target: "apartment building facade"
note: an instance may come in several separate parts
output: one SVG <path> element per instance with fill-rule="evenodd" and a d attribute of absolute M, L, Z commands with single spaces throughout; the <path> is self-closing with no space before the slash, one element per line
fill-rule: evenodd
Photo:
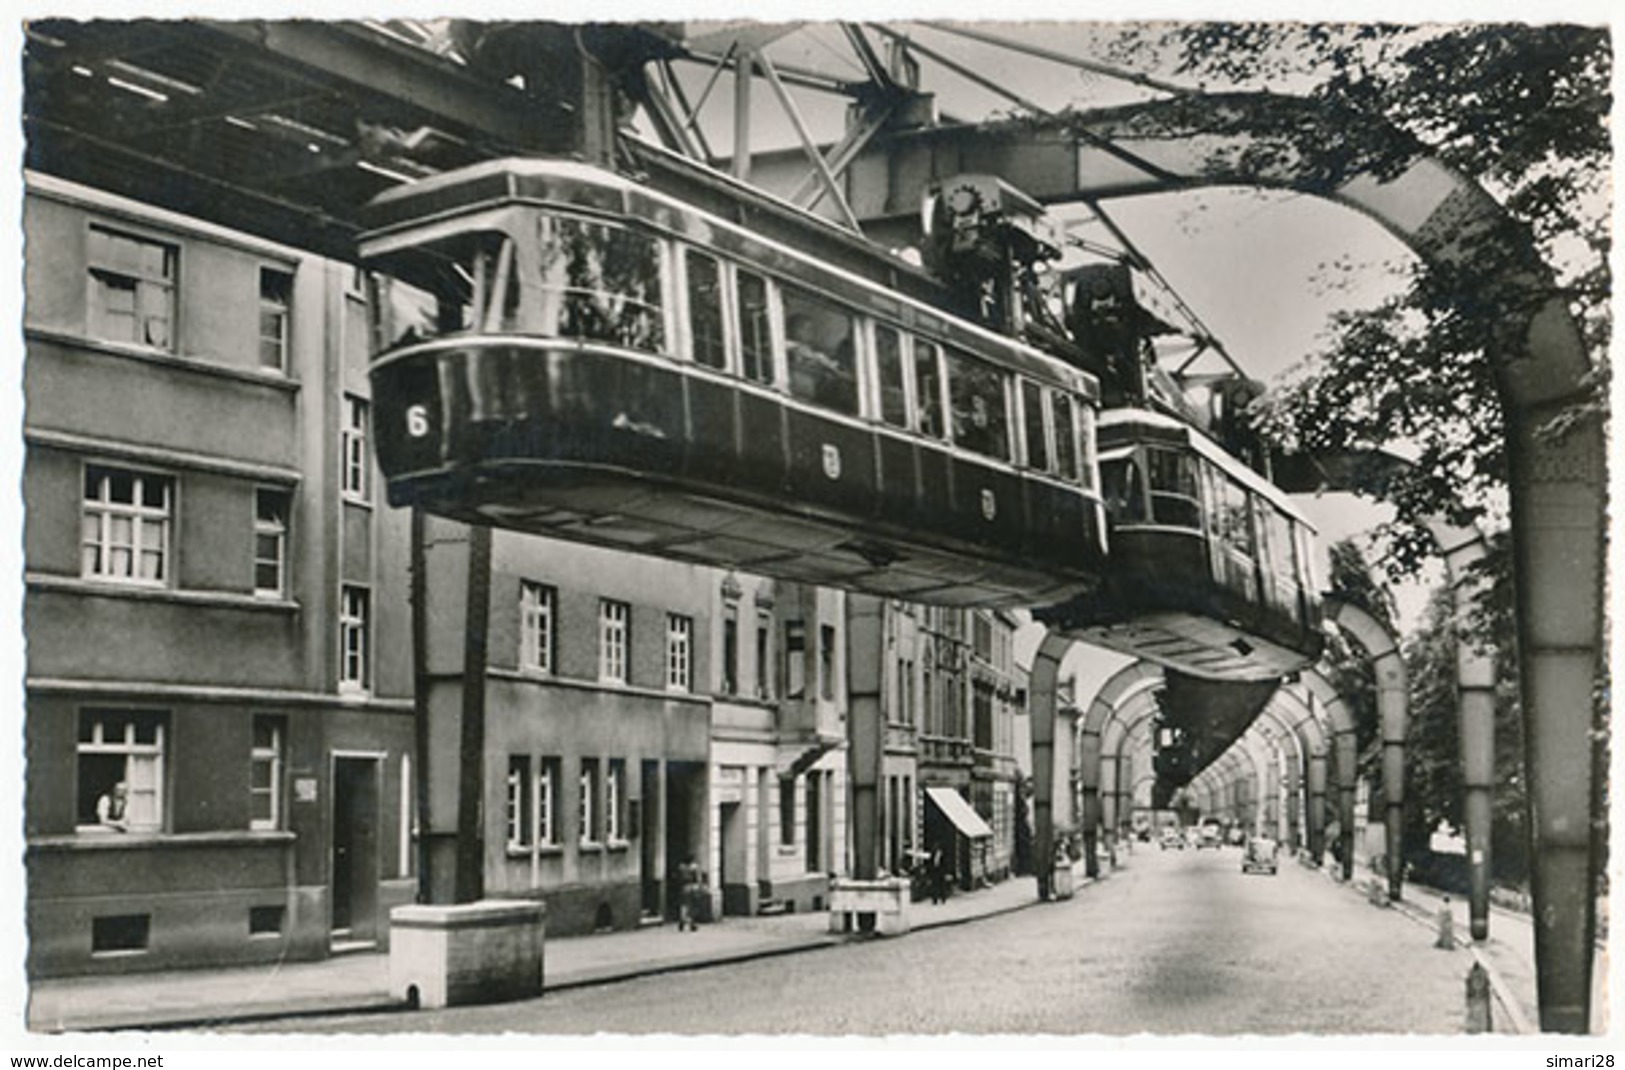
<path fill-rule="evenodd" d="M 26 671 L 25 810 L 29 974 L 39 976 L 322 957 L 335 947 L 386 942 L 388 908 L 411 897 L 412 706 L 406 592 L 407 524 L 382 506 L 368 446 L 367 293 L 351 269 L 73 184 L 27 175 L 25 207 L 24 526 Z M 125 813 L 109 822 L 97 809 L 123 783 Z"/>

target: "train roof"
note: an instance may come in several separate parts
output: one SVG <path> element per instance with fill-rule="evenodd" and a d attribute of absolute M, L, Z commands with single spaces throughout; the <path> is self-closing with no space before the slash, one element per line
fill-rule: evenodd
<path fill-rule="evenodd" d="M 590 163 L 541 157 L 513 157 L 483 162 L 387 190 L 368 204 L 369 230 L 360 237 L 363 256 L 395 244 L 387 240 L 409 226 L 415 228 L 439 220 L 451 225 L 459 218 L 507 204 L 555 203 L 619 218 L 636 218 L 667 233 L 685 235 L 701 244 L 719 230 L 735 236 L 763 254 L 797 262 L 796 281 L 812 282 L 823 276 L 868 293 L 872 303 L 895 306 L 908 326 L 985 348 L 991 346 L 1015 371 L 1061 383 L 1094 401 L 1100 397 L 1098 378 L 1031 344 L 977 324 L 945 308 L 946 292 L 928 273 L 897 256 L 765 192 L 711 173 L 680 176 L 681 195 L 648 185 Z"/>
<path fill-rule="evenodd" d="M 1187 447 L 1216 465 L 1230 477 L 1251 491 L 1265 498 L 1312 532 L 1315 527 L 1282 489 L 1229 453 L 1213 440 L 1192 425 L 1154 411 L 1135 408 L 1102 409 L 1097 420 L 1097 433 L 1101 460 L 1107 460 L 1115 450 L 1128 447 L 1130 438 L 1135 443 L 1145 442 Z"/>

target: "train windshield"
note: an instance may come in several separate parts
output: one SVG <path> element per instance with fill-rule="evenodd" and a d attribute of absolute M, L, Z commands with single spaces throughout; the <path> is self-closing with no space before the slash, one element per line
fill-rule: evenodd
<path fill-rule="evenodd" d="M 539 212 L 535 221 L 537 293 L 535 330 L 539 333 L 602 342 L 658 353 L 664 347 L 660 248 L 656 239 L 620 226 Z"/>
<path fill-rule="evenodd" d="M 514 240 L 501 229 L 476 229 L 401 250 L 374 265 L 395 277 L 388 280 L 379 300 L 373 303 L 375 339 L 386 349 L 468 331 L 497 333 L 521 328 L 521 288 Z"/>

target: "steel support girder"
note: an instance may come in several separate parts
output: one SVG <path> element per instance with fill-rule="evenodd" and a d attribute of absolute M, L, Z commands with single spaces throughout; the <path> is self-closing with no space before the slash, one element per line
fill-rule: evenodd
<path fill-rule="evenodd" d="M 1075 641 L 1046 630 L 1034 658 L 1029 681 L 1029 713 L 1034 791 L 1034 818 L 1033 855 L 1040 899 L 1048 900 L 1052 893 L 1052 861 L 1057 840 L 1056 795 L 1058 786 L 1069 799 L 1071 792 L 1070 771 L 1056 769 L 1057 755 L 1071 756 L 1070 737 L 1066 747 L 1056 748 L 1059 695 L 1060 662 Z M 1070 827 L 1069 820 L 1062 827 Z"/>
<path fill-rule="evenodd" d="M 1464 791 L 1464 828 L 1468 845 L 1470 929 L 1474 940 L 1486 940 L 1489 932 L 1489 894 L 1492 870 L 1492 805 L 1494 785 L 1494 731 L 1496 651 L 1470 640 L 1461 627 L 1486 581 L 1473 567 L 1487 554 L 1484 537 L 1478 530 L 1453 524 L 1446 517 L 1434 516 L 1425 522 L 1447 570 L 1456 626 L 1458 716 Z M 1298 493 L 1356 489 L 1383 498 L 1390 482 L 1412 463 L 1382 450 L 1295 456 L 1276 462 L 1271 471 L 1281 489 Z M 1343 602 L 1327 601 L 1327 616 L 1344 625 L 1370 654 L 1397 649 L 1397 640 L 1375 619 Z M 1391 838 L 1390 862 L 1403 855 L 1394 856 Z"/>
<path fill-rule="evenodd" d="M 845 597 L 845 621 L 847 652 L 848 770 L 852 811 L 851 820 L 853 876 L 862 881 L 878 877 L 884 852 L 881 791 L 884 754 L 884 654 L 885 650 L 884 601 L 874 596 L 847 593 Z"/>

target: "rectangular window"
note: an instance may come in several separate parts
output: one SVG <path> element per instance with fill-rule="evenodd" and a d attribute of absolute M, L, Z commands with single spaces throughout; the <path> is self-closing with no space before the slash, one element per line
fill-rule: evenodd
<path fill-rule="evenodd" d="M 170 477 L 144 472 L 88 464 L 84 476 L 82 530 L 82 576 L 158 587 L 168 582 L 174 482 Z"/>
<path fill-rule="evenodd" d="M 523 755 L 509 755 L 506 785 L 506 844 L 509 849 L 525 849 L 531 847 L 534 811 L 531 793 L 533 786 L 530 757 Z"/>
<path fill-rule="evenodd" d="M 596 821 L 598 816 L 597 798 L 598 778 L 598 764 L 596 759 L 582 759 L 579 781 L 579 839 L 582 844 L 599 843 Z"/>
<path fill-rule="evenodd" d="M 93 224 L 89 231 L 88 263 L 91 286 L 90 309 L 90 329 L 97 338 L 173 351 L 178 271 L 178 247 Z"/>
<path fill-rule="evenodd" d="M 782 847 L 794 847 L 795 841 L 796 811 L 796 779 L 792 777 L 781 777 L 778 782 L 779 842 Z"/>
<path fill-rule="evenodd" d="M 1050 395 L 1055 438 L 1057 472 L 1064 478 L 1073 481 L 1080 481 L 1079 463 L 1080 455 L 1077 445 L 1077 430 L 1073 417 L 1073 404 L 1070 395 L 1053 391 Z"/>
<path fill-rule="evenodd" d="M 369 592 L 366 588 L 354 585 L 344 585 L 341 594 L 340 621 L 340 690 L 357 691 L 366 690 L 368 685 L 369 633 Z"/>
<path fill-rule="evenodd" d="M 250 906 L 249 911 L 249 936 L 279 936 L 283 933 L 285 909 L 282 905 L 268 905 L 266 906 Z"/>
<path fill-rule="evenodd" d="M 908 425 L 901 333 L 891 327 L 878 325 L 874 329 L 875 352 L 880 390 L 880 415 L 887 424 L 906 429 Z"/>
<path fill-rule="evenodd" d="M 253 720 L 249 783 L 250 799 L 250 828 L 260 830 L 281 829 L 283 822 L 282 776 L 286 726 L 283 718 L 272 716 L 255 716 Z"/>
<path fill-rule="evenodd" d="M 771 649 L 772 621 L 771 615 L 765 612 L 759 612 L 757 619 L 756 644 L 756 692 L 759 699 L 766 701 L 772 699 L 772 669 L 774 662 Z"/>
<path fill-rule="evenodd" d="M 747 380 L 771 385 L 774 381 L 769 303 L 767 283 L 762 277 L 740 270 L 737 274 L 737 287 L 740 339 L 741 372 Z"/>
<path fill-rule="evenodd" d="M 599 674 L 601 682 L 624 685 L 629 682 L 628 671 L 629 630 L 630 608 L 627 603 L 606 599 L 600 601 Z"/>
<path fill-rule="evenodd" d="M 96 827 L 124 831 L 157 831 L 163 825 L 165 735 L 168 717 L 166 712 L 117 710 L 87 710 L 80 713 L 77 746 L 77 822 L 80 827 Z"/>
<path fill-rule="evenodd" d="M 805 698 L 807 669 L 806 656 L 806 633 L 805 624 L 800 621 L 786 621 L 785 626 L 786 674 L 785 689 L 786 697 L 793 699 Z"/>
<path fill-rule="evenodd" d="M 825 624 L 820 627 L 819 665 L 820 695 L 824 700 L 833 700 L 835 696 L 836 630 L 833 625 Z"/>
<path fill-rule="evenodd" d="M 1027 466 L 1040 471 L 1051 471 L 1050 455 L 1045 427 L 1042 388 L 1029 380 L 1020 379 L 1020 387 Z"/>
<path fill-rule="evenodd" d="M 287 370 L 290 329 L 290 317 L 293 277 L 290 272 L 266 267 L 260 269 L 259 336 L 258 347 L 260 367 L 279 372 Z"/>
<path fill-rule="evenodd" d="M 668 614 L 666 673 L 666 686 L 668 690 L 688 692 L 692 689 L 692 644 L 693 622 L 691 617 L 677 614 Z"/>
<path fill-rule="evenodd" d="M 625 801 L 625 762 L 619 758 L 608 761 L 604 785 L 604 837 L 607 842 L 616 843 L 625 841 L 623 817 Z"/>
<path fill-rule="evenodd" d="M 545 674 L 553 672 L 554 660 L 556 590 L 552 587 L 528 581 L 521 581 L 521 614 L 520 669 Z"/>
<path fill-rule="evenodd" d="M 934 438 L 944 438 L 942 379 L 940 364 L 940 348 L 933 343 L 915 338 L 913 349 L 916 409 L 915 428 L 921 434 Z"/>
<path fill-rule="evenodd" d="M 956 446 L 998 460 L 1009 460 L 1009 432 L 1006 393 L 1009 376 L 993 366 L 956 351 L 948 351 L 946 355 L 948 370 L 947 379 L 950 397 L 951 439 Z"/>
<path fill-rule="evenodd" d="M 739 645 L 737 611 L 735 606 L 727 606 L 724 611 L 722 644 L 721 685 L 722 694 L 737 695 L 739 688 Z"/>
<path fill-rule="evenodd" d="M 557 813 L 557 786 L 560 782 L 559 758 L 542 758 L 538 768 L 535 791 L 536 814 L 534 826 L 538 844 L 542 846 L 554 846 L 558 845 Z"/>
<path fill-rule="evenodd" d="M 796 398 L 849 415 L 856 415 L 859 409 L 856 373 L 855 327 L 853 318 L 838 307 L 801 291 L 785 286 L 781 290 L 785 328 L 785 349 L 789 391 Z"/>
<path fill-rule="evenodd" d="M 92 954 L 104 954 L 142 952 L 148 949 L 150 926 L 150 913 L 96 917 L 92 919 Z"/>
<path fill-rule="evenodd" d="M 286 593 L 286 574 L 290 505 L 290 494 L 285 490 L 261 487 L 255 491 L 254 558 L 254 591 L 257 596 L 269 598 L 283 598 Z"/>
<path fill-rule="evenodd" d="M 726 352 L 721 277 L 717 260 L 692 249 L 685 252 L 688 292 L 688 308 L 691 356 L 696 363 L 718 369 L 726 368 Z"/>
<path fill-rule="evenodd" d="M 364 502 L 369 500 L 370 491 L 368 442 L 369 426 L 369 402 L 352 395 L 345 395 L 343 412 L 344 424 L 341 438 L 342 492 L 347 499 Z"/>

